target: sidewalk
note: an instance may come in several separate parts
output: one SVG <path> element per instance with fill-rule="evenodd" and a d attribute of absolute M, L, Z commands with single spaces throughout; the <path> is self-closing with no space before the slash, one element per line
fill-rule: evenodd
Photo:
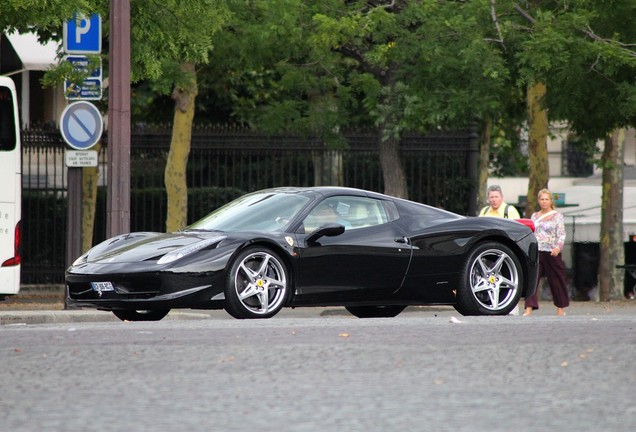
<path fill-rule="evenodd" d="M 41 286 L 23 286 L 17 295 L 9 297 L 0 303 L 0 325 L 14 325 L 83 322 L 96 322 L 121 321 L 110 312 L 91 309 L 65 309 L 64 298 L 64 285 L 43 285 Z M 205 310 L 201 311 L 186 309 L 173 311 L 164 319 L 168 320 L 173 319 L 210 319 L 210 311 Z"/>
<path fill-rule="evenodd" d="M 83 322 L 97 322 L 120 321 L 110 312 L 100 311 L 93 309 L 64 309 L 64 288 L 57 286 L 45 286 L 43 287 L 26 287 L 17 295 L 0 302 L 0 325 L 16 325 Z M 636 300 L 623 300 L 599 303 L 590 301 L 571 301 L 570 306 L 566 310 L 567 316 L 590 316 L 636 314 Z M 346 316 L 351 316 L 343 307 L 309 307 L 295 309 L 285 308 L 277 316 L 313 317 Z M 178 309 L 173 311 L 163 320 L 224 319 L 232 319 L 224 310 L 204 310 Z M 415 313 L 433 317 L 440 316 L 459 316 L 452 306 L 408 307 L 402 314 Z M 532 316 L 548 316 L 556 314 L 556 309 L 550 301 L 541 301 L 539 310 L 535 311 Z M 519 308 L 519 313 L 523 313 L 521 304 Z"/>

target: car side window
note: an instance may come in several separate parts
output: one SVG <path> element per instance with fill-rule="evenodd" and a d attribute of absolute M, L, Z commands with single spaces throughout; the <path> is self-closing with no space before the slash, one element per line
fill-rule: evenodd
<path fill-rule="evenodd" d="M 367 198 L 356 198 L 350 200 L 349 206 L 348 219 L 352 226 L 352 229 L 362 228 L 387 223 L 388 219 L 385 209 L 381 201 Z"/>
<path fill-rule="evenodd" d="M 356 229 L 383 224 L 389 220 L 385 209 L 381 201 L 373 199 L 361 197 L 340 196 L 327 198 L 315 207 L 306 217 L 303 222 L 305 233 L 309 233 L 321 226 L 330 223 L 338 223 L 344 226 L 346 230 Z"/>

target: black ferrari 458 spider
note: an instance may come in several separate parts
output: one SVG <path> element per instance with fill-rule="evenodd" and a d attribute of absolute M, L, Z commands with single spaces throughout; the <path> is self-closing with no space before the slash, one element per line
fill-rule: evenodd
<path fill-rule="evenodd" d="M 111 311 L 122 320 L 160 320 L 173 308 L 224 309 L 235 318 L 270 318 L 284 307 L 341 305 L 357 317 L 394 317 L 409 305 L 452 305 L 463 315 L 506 315 L 516 306 L 520 298 L 532 294 L 536 286 L 538 267 L 537 242 L 530 223 L 497 218 L 466 217 L 418 203 L 363 190 L 334 187 L 288 188 L 265 190 L 247 194 L 218 209 L 181 231 L 171 233 L 139 232 L 120 235 L 102 242 L 77 259 L 66 272 L 68 304 Z"/>

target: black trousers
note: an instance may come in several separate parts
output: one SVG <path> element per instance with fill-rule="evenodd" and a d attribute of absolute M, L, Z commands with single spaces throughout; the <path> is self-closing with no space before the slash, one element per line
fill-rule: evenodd
<path fill-rule="evenodd" d="M 539 309 L 538 300 L 541 277 L 546 277 L 551 290 L 554 305 L 559 308 L 564 308 L 569 306 L 569 295 L 565 272 L 565 266 L 560 252 L 558 256 L 552 256 L 550 252 L 539 251 L 539 279 L 537 289 L 533 296 L 525 298 L 525 308 L 530 307 L 533 309 Z"/>

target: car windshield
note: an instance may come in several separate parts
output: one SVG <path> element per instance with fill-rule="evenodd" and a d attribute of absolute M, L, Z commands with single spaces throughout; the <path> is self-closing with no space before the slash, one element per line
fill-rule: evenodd
<path fill-rule="evenodd" d="M 298 194 L 274 192 L 258 192 L 245 195 L 223 206 L 191 225 L 186 229 L 199 230 L 211 230 L 228 232 L 245 231 L 274 231 L 282 229 L 311 199 Z"/>

